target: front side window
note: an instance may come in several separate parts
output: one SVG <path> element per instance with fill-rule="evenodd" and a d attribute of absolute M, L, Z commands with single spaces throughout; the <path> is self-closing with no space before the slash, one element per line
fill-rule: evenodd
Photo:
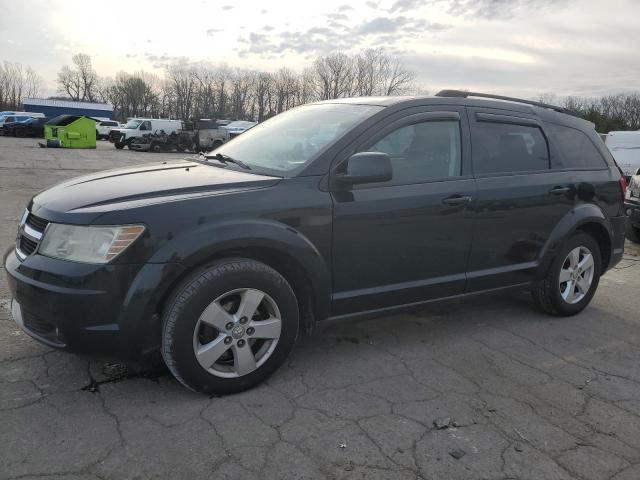
<path fill-rule="evenodd" d="M 475 174 L 489 174 L 545 170 L 549 168 L 549 152 L 546 138 L 539 127 L 505 123 L 483 122 L 477 122 L 472 131 L 473 168 Z"/>
<path fill-rule="evenodd" d="M 130 120 L 126 123 L 125 128 L 128 129 L 137 129 L 140 125 L 143 122 L 140 120 Z"/>
<path fill-rule="evenodd" d="M 562 157 L 562 167 L 567 168 L 602 168 L 606 166 L 605 160 L 595 146 L 587 136 L 579 130 L 569 127 L 551 124 L 549 128 L 556 141 L 557 146 L 561 153 Z"/>
<path fill-rule="evenodd" d="M 391 132 L 364 150 L 387 153 L 391 159 L 393 174 L 393 179 L 387 184 L 392 185 L 409 184 L 460 176 L 461 172 L 461 140 L 459 122 L 455 121 L 429 121 L 405 126 Z"/>
<path fill-rule="evenodd" d="M 146 131 L 151 130 L 151 122 L 147 121 L 144 121 L 140 127 L 141 132 L 142 131 Z"/>

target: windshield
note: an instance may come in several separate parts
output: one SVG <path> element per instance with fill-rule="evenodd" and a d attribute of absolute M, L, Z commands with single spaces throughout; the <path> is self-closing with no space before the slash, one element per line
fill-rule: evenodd
<path fill-rule="evenodd" d="M 138 127 L 142 122 L 141 120 L 130 120 L 126 123 L 125 128 L 128 129 L 137 129 Z"/>
<path fill-rule="evenodd" d="M 300 106 L 278 115 L 254 127 L 214 151 L 241 161 L 253 168 L 263 169 L 268 173 L 286 176 L 290 176 L 299 171 L 322 149 L 341 136 L 360 121 L 380 111 L 383 107 L 370 105 L 342 104 L 337 103 Z"/>

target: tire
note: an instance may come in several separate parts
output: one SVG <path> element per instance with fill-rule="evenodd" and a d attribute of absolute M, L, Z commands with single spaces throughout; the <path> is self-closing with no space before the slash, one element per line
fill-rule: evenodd
<path fill-rule="evenodd" d="M 584 233 L 576 233 L 563 245 L 541 285 L 531 293 L 537 306 L 546 313 L 561 316 L 569 316 L 577 314 L 587 306 L 593 297 L 598 285 L 602 266 L 600 249 L 598 243 L 591 235 Z M 591 269 L 587 259 L 587 255 L 591 255 Z M 572 279 L 571 275 L 575 275 L 576 279 L 581 278 L 577 282 Z M 580 267 L 580 271 L 574 271 L 576 264 Z M 561 282 L 561 273 L 563 279 L 568 279 L 568 281 Z"/>
<path fill-rule="evenodd" d="M 223 142 L 219 140 L 217 140 L 213 142 L 212 146 L 212 150 L 214 150 L 218 148 L 223 145 Z"/>
<path fill-rule="evenodd" d="M 626 238 L 630 240 L 631 242 L 636 243 L 640 243 L 640 228 L 638 227 L 634 227 L 629 220 L 627 220 L 626 225 Z"/>
<path fill-rule="evenodd" d="M 115 143 L 114 144 L 115 148 L 118 149 L 123 149 L 125 145 L 124 143 L 117 142 Z"/>
<path fill-rule="evenodd" d="M 26 136 L 26 133 L 24 129 L 15 129 L 14 131 L 14 135 L 15 137 L 19 137 L 21 138 Z"/>
<path fill-rule="evenodd" d="M 267 379 L 284 361 L 292 349 L 298 334 L 299 325 L 297 300 L 291 287 L 279 273 L 265 264 L 249 259 L 236 258 L 219 261 L 198 271 L 188 278 L 176 289 L 162 315 L 162 355 L 168 368 L 177 380 L 192 390 L 208 394 L 230 394 L 251 388 Z M 259 298 L 258 309 L 247 308 L 248 316 L 242 316 L 241 307 L 244 301 L 256 303 Z M 211 323 L 203 322 L 202 318 L 208 318 Z M 206 358 L 203 352 L 212 354 Z"/>

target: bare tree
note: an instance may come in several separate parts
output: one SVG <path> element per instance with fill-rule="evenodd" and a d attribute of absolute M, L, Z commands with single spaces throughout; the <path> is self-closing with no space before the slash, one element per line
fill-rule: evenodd
<path fill-rule="evenodd" d="M 0 66 L 0 110 L 6 109 L 17 110 L 22 107 L 22 102 L 25 97 L 34 97 L 38 95 L 42 84 L 42 78 L 30 67 L 24 68 L 21 64 L 8 62 L 4 61 Z"/>
<path fill-rule="evenodd" d="M 92 66 L 91 57 L 83 53 L 78 53 L 71 58 L 75 67 L 63 66 L 58 75 L 58 92 L 67 96 L 71 99 L 77 101 L 88 101 L 92 102 L 96 101 L 99 95 L 99 81 L 98 76 Z"/>

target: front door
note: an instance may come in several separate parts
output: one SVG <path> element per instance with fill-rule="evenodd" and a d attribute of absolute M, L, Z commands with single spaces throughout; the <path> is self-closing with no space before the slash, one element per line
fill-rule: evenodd
<path fill-rule="evenodd" d="M 470 173 L 470 156 L 465 109 L 454 107 L 424 108 L 423 112 L 384 122 L 350 151 L 375 151 L 387 153 L 391 158 L 393 177 L 389 182 L 359 185 L 343 189 L 331 189 L 334 205 L 332 262 L 333 266 L 333 315 L 343 315 L 359 311 L 374 310 L 463 293 L 465 286 L 465 273 L 471 243 L 472 223 L 469 207 L 476 193 L 475 182 Z M 340 163 L 334 171 L 340 172 Z"/>

